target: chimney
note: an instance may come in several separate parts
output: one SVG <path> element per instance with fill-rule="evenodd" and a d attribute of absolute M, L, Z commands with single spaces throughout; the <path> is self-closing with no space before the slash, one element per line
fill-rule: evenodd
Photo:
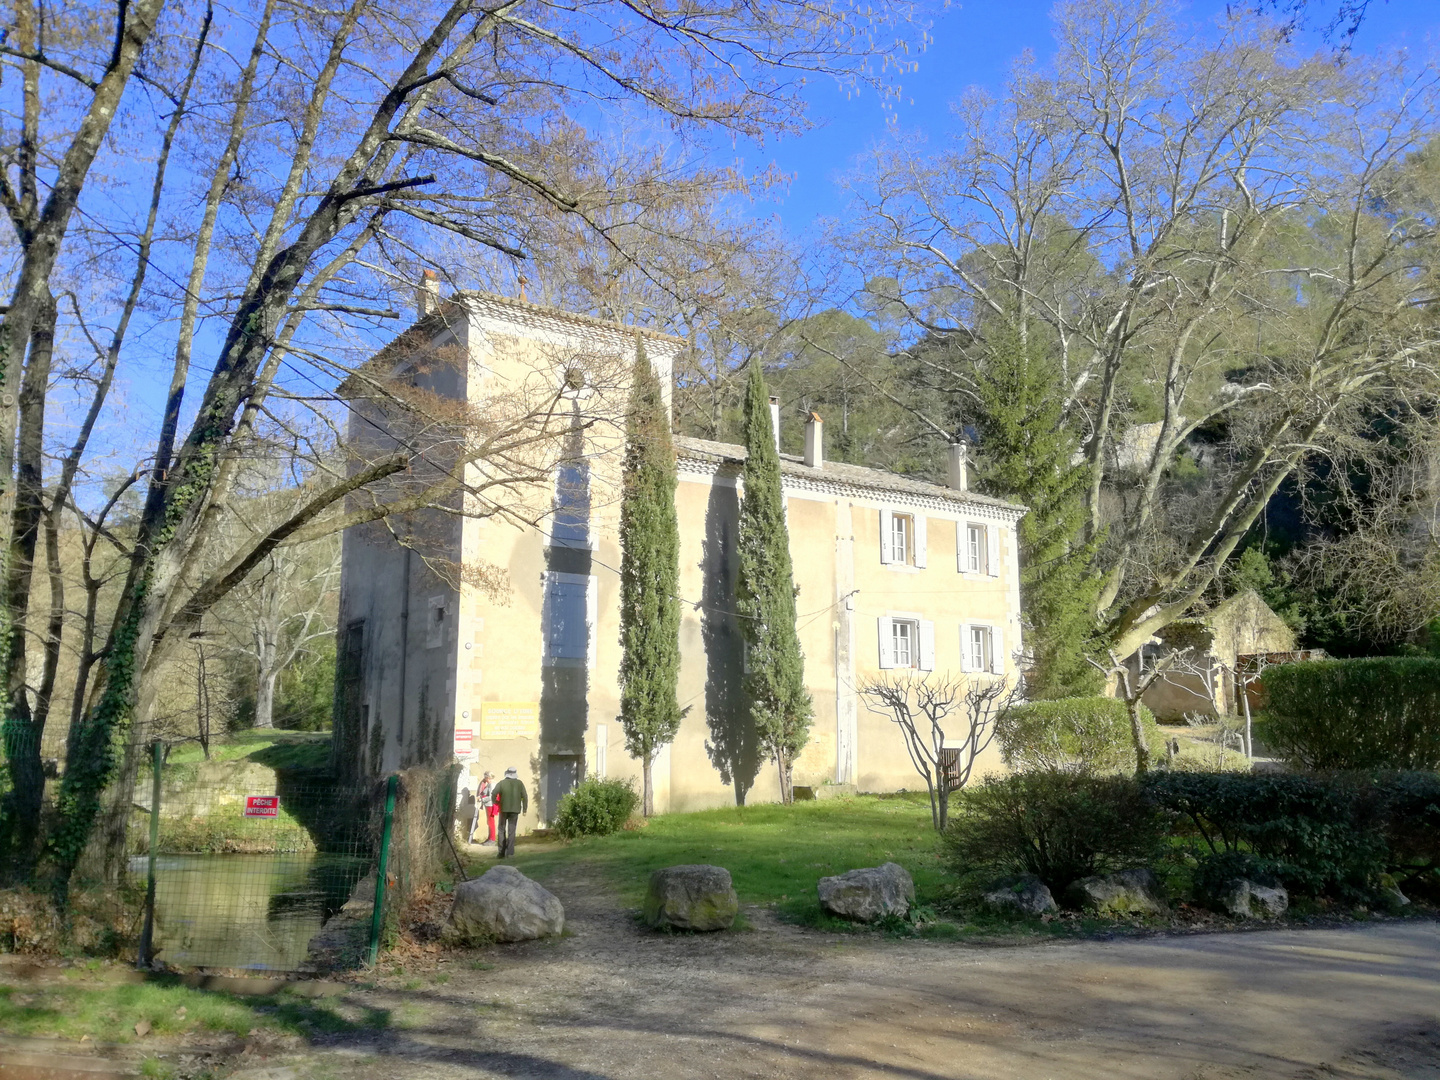
<path fill-rule="evenodd" d="M 438 309 L 440 297 L 440 284 L 437 273 L 431 269 L 424 269 L 420 283 L 416 289 L 416 313 L 417 319 L 422 319 Z"/>
<path fill-rule="evenodd" d="M 960 491 L 968 491 L 968 443 L 961 441 L 949 444 L 949 464 L 948 487 Z"/>
<path fill-rule="evenodd" d="M 804 463 L 807 467 L 819 469 L 823 467 L 823 422 L 818 413 L 811 412 L 805 428 Z"/>
<path fill-rule="evenodd" d="M 769 396 L 769 403 L 775 448 L 778 455 L 780 448 L 780 415 L 779 398 L 776 396 Z"/>

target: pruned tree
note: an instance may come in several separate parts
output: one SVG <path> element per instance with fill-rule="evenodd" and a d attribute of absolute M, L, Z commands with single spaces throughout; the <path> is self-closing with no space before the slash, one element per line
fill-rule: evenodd
<path fill-rule="evenodd" d="M 677 691 L 680 665 L 679 530 L 675 504 L 676 460 L 664 390 L 648 359 L 642 340 L 637 335 L 627 427 L 619 534 L 622 553 L 620 576 L 621 706 L 619 721 L 625 733 L 627 751 L 641 761 L 643 782 L 642 813 L 648 818 L 654 811 L 652 768 L 656 755 L 675 738 L 687 710 L 678 706 Z"/>
<path fill-rule="evenodd" d="M 796 596 L 779 461 L 764 378 L 758 363 L 752 363 L 746 387 L 744 422 L 746 456 L 737 545 L 739 567 L 736 606 L 748 653 L 744 684 L 751 717 L 761 747 L 777 767 L 782 803 L 793 802 L 793 767 L 807 742 L 813 715 L 812 699 L 804 683 L 804 658 L 798 637 Z"/>
<path fill-rule="evenodd" d="M 1144 694 L 1156 683 L 1180 674 L 1208 675 L 1208 657 L 1213 640 L 1213 631 L 1202 623 L 1190 620 L 1170 624 L 1166 629 L 1163 653 L 1147 664 L 1143 651 L 1139 650 L 1134 654 L 1135 667 L 1113 647 L 1106 655 L 1108 665 L 1092 656 L 1088 661 L 1105 676 L 1115 695 L 1125 701 L 1130 724 L 1137 776 L 1145 774 L 1151 767 L 1151 755 L 1140 712 Z"/>
<path fill-rule="evenodd" d="M 947 827 L 950 795 L 967 784 L 977 760 L 994 740 L 998 718 L 1022 696 L 1018 685 L 1003 678 L 962 677 L 929 672 L 919 675 L 897 673 L 868 680 L 858 687 L 870 710 L 885 715 L 899 727 L 912 763 L 927 784 L 934 828 L 942 834 Z"/>

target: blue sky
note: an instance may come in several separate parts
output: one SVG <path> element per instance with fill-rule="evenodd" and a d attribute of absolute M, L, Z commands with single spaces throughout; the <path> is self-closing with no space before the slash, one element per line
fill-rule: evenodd
<path fill-rule="evenodd" d="M 821 128 L 749 154 L 751 164 L 773 161 L 794 178 L 787 192 L 759 212 L 777 212 L 789 232 L 801 233 L 819 216 L 837 216 L 845 203 L 836 181 L 860 152 L 883 135 L 888 121 L 939 139 L 949 129 L 949 107 L 970 85 L 999 90 L 1013 61 L 1028 47 L 1042 63 L 1053 53 L 1050 19 L 1052 0 L 973 0 L 963 5 L 951 4 L 933 23 L 934 44 L 918 57 L 920 69 L 902 81 L 903 96 L 889 115 L 873 93 L 849 101 L 832 86 L 818 83 L 810 90 L 814 117 L 825 121 Z M 1359 53 L 1403 45 L 1419 57 L 1440 50 L 1440 0 L 1374 0 L 1353 44 Z M 1210 20 L 1225 11 L 1224 0 L 1196 0 L 1188 9 L 1194 20 Z M 1319 16 L 1334 11 L 1334 0 L 1311 0 Z M 1325 47 L 1316 33 L 1302 36 L 1317 48 Z"/>

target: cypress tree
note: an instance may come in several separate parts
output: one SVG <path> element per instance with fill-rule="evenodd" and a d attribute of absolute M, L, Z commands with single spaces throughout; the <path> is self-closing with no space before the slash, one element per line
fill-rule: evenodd
<path fill-rule="evenodd" d="M 803 656 L 797 632 L 796 597 L 785 516 L 780 472 L 765 383 L 758 363 L 752 362 L 745 397 L 743 427 L 747 454 L 744 472 L 744 491 L 739 513 L 737 611 L 748 649 L 748 668 L 745 678 L 746 694 L 760 747 L 778 767 L 782 802 L 792 802 L 793 763 L 807 742 L 813 710 L 810 696 L 804 686 Z"/>
<path fill-rule="evenodd" d="M 621 609 L 620 722 L 625 734 L 627 752 L 642 762 L 644 815 L 653 814 L 652 766 L 657 753 L 675 738 L 684 714 L 677 703 L 680 610 L 678 598 L 679 538 L 674 497 L 677 483 L 676 458 L 662 387 L 647 358 L 643 342 L 638 335 L 628 411 L 620 527 L 621 557 Z"/>
<path fill-rule="evenodd" d="M 1094 605 L 1100 581 L 1093 570 L 1095 547 L 1079 541 L 1086 514 L 1082 497 L 1088 481 L 1087 467 L 1072 464 L 1078 441 L 1064 422 L 1056 365 L 1044 349 L 1026 343 L 1012 325 L 1000 323 L 987 328 L 984 357 L 975 370 L 975 387 L 980 406 L 977 428 L 981 439 L 979 477 L 989 493 L 1023 502 L 1030 510 L 1017 525 L 1022 609 L 1033 663 L 1026 677 L 1027 695 L 1033 698 L 1058 698 L 1098 692 L 1100 676 L 1085 658 L 1096 642 Z"/>

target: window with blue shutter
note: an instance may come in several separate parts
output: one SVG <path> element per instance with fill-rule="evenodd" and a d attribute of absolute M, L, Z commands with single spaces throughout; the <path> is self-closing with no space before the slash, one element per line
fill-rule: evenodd
<path fill-rule="evenodd" d="M 583 663 L 589 661 L 590 627 L 589 579 L 583 575 L 551 574 L 546 578 L 545 595 L 545 624 L 546 658 L 550 661 L 577 661 Z"/>
<path fill-rule="evenodd" d="M 590 543 L 590 523 L 591 507 L 589 466 L 584 461 L 562 464 L 557 471 L 554 514 L 551 535 L 554 545 L 564 547 L 588 547 Z"/>

